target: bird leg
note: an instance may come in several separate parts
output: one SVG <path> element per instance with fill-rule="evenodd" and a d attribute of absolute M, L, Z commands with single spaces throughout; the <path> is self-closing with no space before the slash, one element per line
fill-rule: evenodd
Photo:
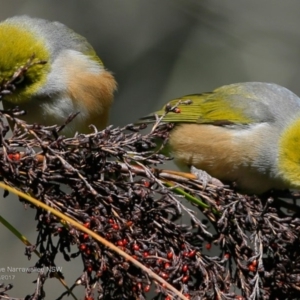
<path fill-rule="evenodd" d="M 203 185 L 203 189 L 205 189 L 208 183 L 210 183 L 216 186 L 217 186 L 221 187 L 225 185 L 219 180 L 209 175 L 206 171 L 195 168 L 197 167 L 191 166 L 190 170 L 192 174 L 194 174 L 197 178 L 198 180 L 202 181 Z"/>

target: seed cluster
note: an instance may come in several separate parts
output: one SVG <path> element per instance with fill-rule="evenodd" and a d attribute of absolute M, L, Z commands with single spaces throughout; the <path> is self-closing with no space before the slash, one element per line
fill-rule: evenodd
<path fill-rule="evenodd" d="M 143 134 L 144 125 L 129 125 L 122 128 L 109 127 L 99 132 L 93 127 L 90 134 L 79 134 L 71 138 L 66 138 L 58 134 L 75 116 L 71 116 L 63 126 L 48 126 L 27 124 L 16 117 L 23 112 L 17 110 L 11 111 L 2 111 L 0 117 L 7 117 L 15 123 L 12 137 L 8 137 L 4 119 L 0 118 L 0 174 L 4 182 L 31 195 L 82 224 L 134 258 L 173 286 L 188 299 L 294 299 L 300 297 L 300 257 L 299 236 L 300 222 L 297 206 L 290 206 L 297 212 L 289 213 L 281 208 L 286 203 L 270 197 L 260 199 L 254 196 L 241 195 L 226 186 L 221 187 L 208 184 L 204 187 L 200 181 L 158 169 L 168 158 L 157 152 L 158 140 L 166 141 L 172 126 L 157 122 L 150 133 Z M 96 241 L 86 234 L 67 224 L 62 225 L 59 219 L 46 211 L 36 208 L 36 214 L 38 234 L 35 245 L 26 247 L 26 257 L 31 258 L 33 251 L 38 250 L 41 254 L 32 267 L 56 267 L 56 257 L 61 254 L 70 264 L 74 258 L 80 256 L 83 264 L 83 270 L 72 288 L 81 285 L 85 285 L 85 299 L 145 299 L 151 289 L 155 291 L 155 299 L 179 299 L 177 295 L 152 278 L 149 272 L 142 270 L 108 247 Z M 25 299 L 42 299 L 45 295 L 44 282 L 53 276 L 63 278 L 62 274 L 49 271 L 43 274 L 39 273 L 36 283 L 35 292 Z M 218 247 L 220 255 L 216 256 L 206 254 L 213 247 Z M 187 209 L 184 197 L 194 203 L 195 210 Z M 6 295 L 10 286 L 1 286 L 0 296 Z M 184 225 L 181 220 L 183 214 L 189 216 L 190 222 Z M 203 220 L 197 218 L 197 209 L 202 212 Z M 166 108 L 176 112 L 176 107 Z M 9 90 L 6 84 L 5 93 Z"/>
<path fill-rule="evenodd" d="M 180 218 L 185 207 L 175 197 L 155 176 L 147 165 L 159 164 L 165 158 L 161 155 L 140 149 L 154 146 L 151 135 L 145 137 L 135 132 L 136 128 L 132 126 L 121 128 L 108 128 L 101 132 L 64 139 L 55 133 L 56 128 L 30 125 L 15 119 L 16 125 L 12 138 L 3 140 L 4 151 L 0 154 L 1 164 L 0 171 L 5 182 L 23 190 L 83 224 L 138 260 L 166 280 L 172 280 L 178 289 L 191 282 L 189 263 L 195 260 L 196 254 L 201 248 L 193 244 L 198 240 L 199 246 L 202 240 L 198 238 L 209 233 L 203 232 L 201 222 L 194 217 L 194 223 L 199 223 L 199 229 L 192 235 L 192 226 L 174 223 Z M 38 235 L 35 247 L 27 247 L 26 254 L 30 259 L 32 251 L 38 249 L 43 255 L 34 266 L 38 268 L 55 266 L 56 252 L 62 253 L 68 262 L 81 254 L 84 271 L 77 283 L 87 285 L 87 297 L 96 288 L 101 295 L 116 298 L 126 295 L 130 298 L 142 295 L 149 290 L 152 282 L 149 276 L 106 247 L 94 241 L 86 234 L 80 232 L 74 228 L 68 228 L 60 225 L 59 220 L 45 211 L 37 209 Z M 142 168 L 137 169 L 132 163 L 144 163 Z M 70 254 L 71 248 L 76 243 L 78 251 Z M 53 235 L 59 237 L 58 243 L 53 245 Z M 70 187 L 66 193 L 61 186 Z M 164 291 L 164 287 L 157 286 L 158 291 Z M 15 151 L 16 147 L 24 151 Z M 131 129 L 131 133 L 124 132 Z"/>

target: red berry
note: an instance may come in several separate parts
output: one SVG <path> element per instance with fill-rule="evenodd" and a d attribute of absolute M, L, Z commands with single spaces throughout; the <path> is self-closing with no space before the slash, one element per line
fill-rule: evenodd
<path fill-rule="evenodd" d="M 84 244 L 80 244 L 79 248 L 82 252 L 83 251 L 86 249 L 86 245 Z"/>
<path fill-rule="evenodd" d="M 248 267 L 249 271 L 251 272 L 255 272 L 256 270 L 256 266 L 255 266 L 252 264 L 251 263 Z"/>
<path fill-rule="evenodd" d="M 21 153 L 10 153 L 9 155 L 8 153 L 8 156 L 11 160 L 15 161 L 19 161 L 21 157 L 20 154 Z"/>
<path fill-rule="evenodd" d="M 182 267 L 182 271 L 185 272 L 187 272 L 188 268 L 188 265 L 183 265 Z"/>
<path fill-rule="evenodd" d="M 210 250 L 212 246 L 211 243 L 207 243 L 205 247 L 206 247 L 207 250 Z"/>
<path fill-rule="evenodd" d="M 149 292 L 150 290 L 150 285 L 146 285 L 144 288 L 144 292 Z"/>
<path fill-rule="evenodd" d="M 188 257 L 192 258 L 193 257 L 195 256 L 196 252 L 196 250 L 193 250 L 188 253 Z"/>
<path fill-rule="evenodd" d="M 133 222 L 131 221 L 127 221 L 126 225 L 127 227 L 131 227 L 133 224 Z"/>
<path fill-rule="evenodd" d="M 148 188 L 150 187 L 150 182 L 145 180 L 144 182 L 144 186 Z"/>
<path fill-rule="evenodd" d="M 134 243 L 132 247 L 133 249 L 134 250 L 138 251 L 140 249 L 139 245 L 135 243 L 135 245 Z"/>
<path fill-rule="evenodd" d="M 90 222 L 87 222 L 82 225 L 86 228 L 89 228 L 90 226 Z"/>
<path fill-rule="evenodd" d="M 160 275 L 163 279 L 168 279 L 169 277 L 169 275 L 167 273 L 163 272 L 161 272 Z"/>
<path fill-rule="evenodd" d="M 224 259 L 228 260 L 230 258 L 230 254 L 229 253 L 225 253 L 224 255 Z"/>
<path fill-rule="evenodd" d="M 113 229 L 118 230 L 119 228 L 120 227 L 116 224 L 113 224 L 112 227 Z"/>
<path fill-rule="evenodd" d="M 122 240 L 118 240 L 117 243 L 118 246 L 123 246 L 124 244 Z"/>
<path fill-rule="evenodd" d="M 257 260 L 253 260 L 252 265 L 256 267 L 258 265 L 258 261 Z"/>

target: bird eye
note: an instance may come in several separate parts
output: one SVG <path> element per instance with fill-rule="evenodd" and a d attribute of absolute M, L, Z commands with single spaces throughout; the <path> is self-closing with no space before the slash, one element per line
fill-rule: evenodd
<path fill-rule="evenodd" d="M 24 81 L 25 77 L 24 75 L 21 75 L 19 76 L 15 79 L 13 83 L 17 85 L 18 85 Z"/>

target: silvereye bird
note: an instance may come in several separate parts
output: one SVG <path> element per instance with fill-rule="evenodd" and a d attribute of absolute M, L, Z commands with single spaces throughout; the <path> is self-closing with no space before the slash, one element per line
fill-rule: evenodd
<path fill-rule="evenodd" d="M 170 101 L 170 105 L 176 105 L 180 99 L 185 100 L 191 100 L 191 105 L 179 104 L 177 112 L 170 112 L 163 118 L 163 122 L 170 122 L 175 123 L 175 128 L 171 131 L 168 143 L 170 151 L 178 165 L 182 167 L 193 167 L 204 170 L 210 175 L 217 178 L 223 182 L 235 182 L 239 190 L 248 193 L 260 194 L 271 189 L 277 189 L 300 188 L 300 98 L 289 90 L 276 84 L 255 82 L 226 85 L 208 93 L 189 95 Z M 152 122 L 155 120 L 154 115 L 150 115 L 140 121 Z M 165 113 L 165 107 L 154 114 L 161 116 Z"/>
<path fill-rule="evenodd" d="M 15 16 L 0 23 L 0 83 L 10 79 L 17 69 L 27 64 L 31 57 L 35 61 L 46 61 L 46 64 L 36 64 L 30 67 L 23 78 L 15 82 L 16 90 L 11 94 L 5 95 L 2 100 L 4 108 L 8 109 L 17 106 L 26 111 L 27 115 L 21 118 L 30 123 L 39 123 L 45 125 L 63 124 L 70 114 L 79 112 L 78 116 L 64 128 L 63 134 L 70 135 L 77 131 L 84 132 L 88 131 L 88 125 L 93 124 L 102 130 L 107 124 L 110 107 L 113 100 L 113 93 L 116 88 L 116 83 L 112 74 L 105 69 L 102 62 L 86 39 L 59 22 L 51 22 L 46 20 L 24 16 Z"/>

